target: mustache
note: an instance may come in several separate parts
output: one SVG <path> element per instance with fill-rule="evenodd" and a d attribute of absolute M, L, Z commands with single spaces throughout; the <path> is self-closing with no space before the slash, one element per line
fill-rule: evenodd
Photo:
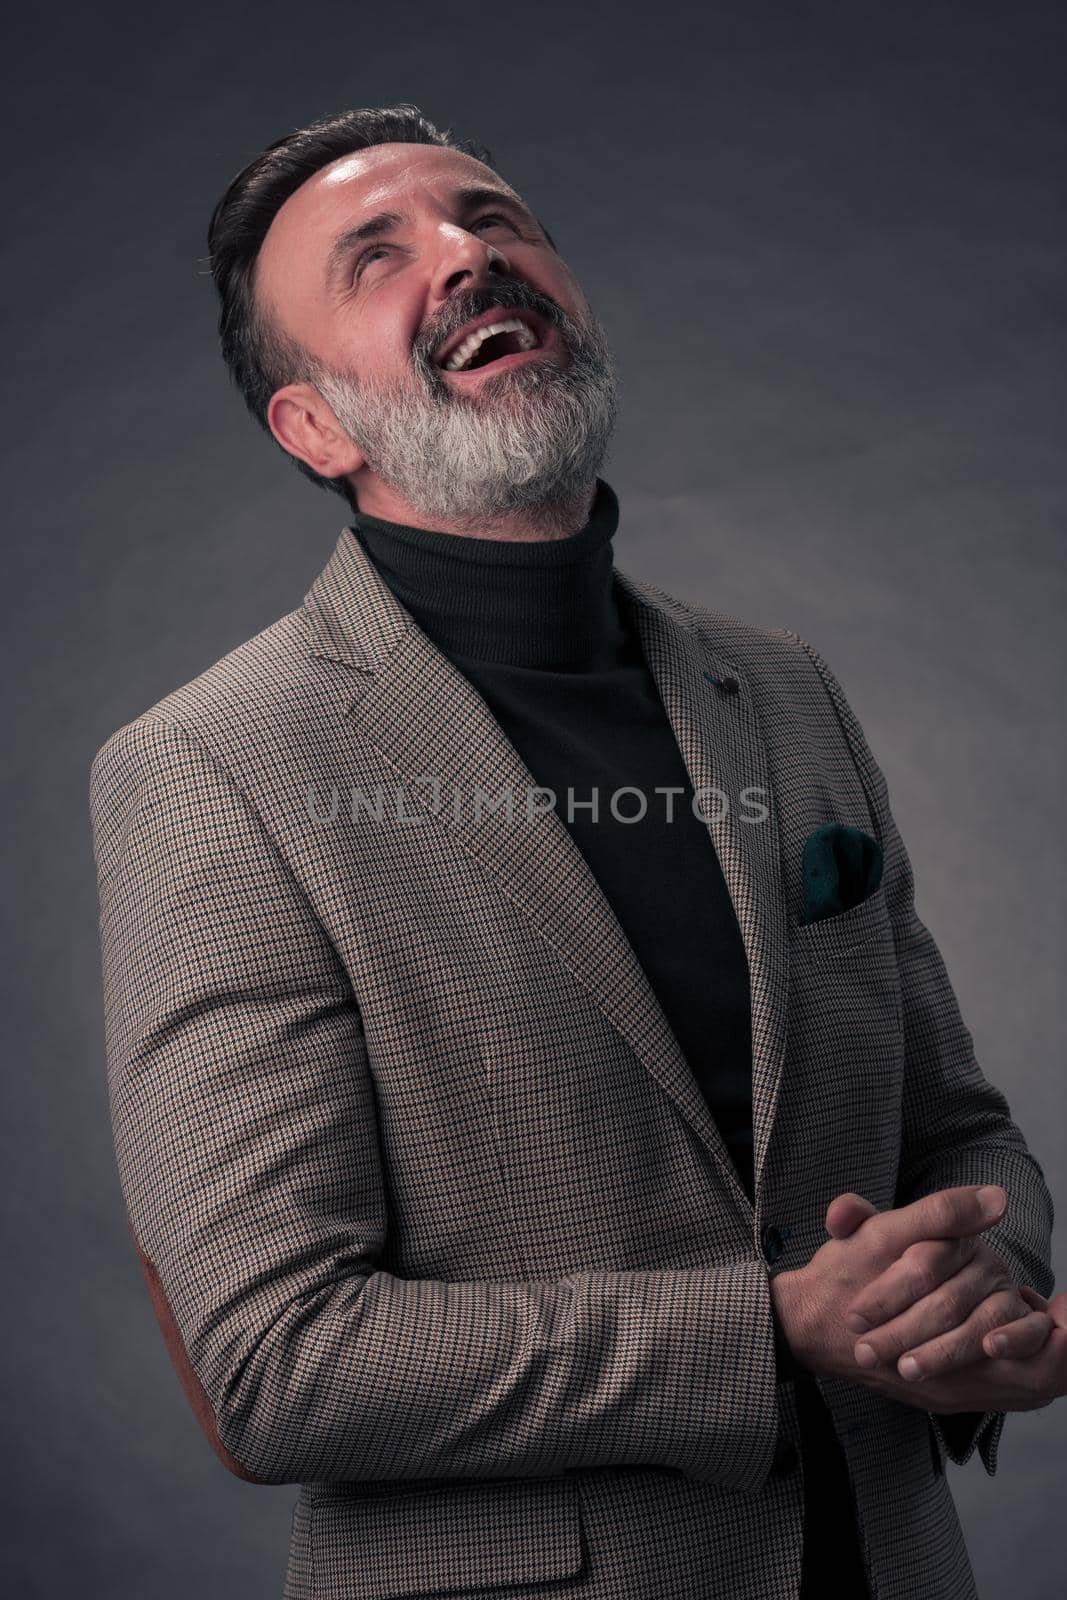
<path fill-rule="evenodd" d="M 497 308 L 504 310 L 527 310 L 539 314 L 547 324 L 564 332 L 570 320 L 555 301 L 517 280 L 501 281 L 498 285 L 458 293 L 449 300 L 431 327 L 423 332 L 415 343 L 415 356 L 428 367 L 432 367 L 433 354 L 444 340 L 456 333 L 475 317 Z"/>

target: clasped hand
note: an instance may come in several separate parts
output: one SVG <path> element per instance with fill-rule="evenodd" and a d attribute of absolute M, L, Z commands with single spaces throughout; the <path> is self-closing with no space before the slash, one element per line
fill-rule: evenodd
<path fill-rule="evenodd" d="M 975 1186 L 938 1191 L 903 1207 L 880 1213 L 869 1201 L 851 1192 L 837 1196 L 826 1210 L 826 1227 L 831 1236 L 805 1267 L 776 1275 L 770 1282 L 775 1311 L 798 1361 L 812 1373 L 847 1377 L 903 1402 L 935 1413 L 1038 1409 L 1067 1392 L 1067 1291 L 1048 1302 L 1029 1286 L 1015 1287 L 1005 1260 L 977 1235 L 1002 1217 L 1008 1198 L 999 1186 L 991 1190 L 997 1205 L 984 1212 Z"/>

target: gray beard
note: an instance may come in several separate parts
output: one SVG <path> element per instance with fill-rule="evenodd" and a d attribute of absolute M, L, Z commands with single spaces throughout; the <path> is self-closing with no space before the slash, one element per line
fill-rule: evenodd
<path fill-rule="evenodd" d="M 477 392 L 466 396 L 449 387 L 437 368 L 416 355 L 411 384 L 374 385 L 316 363 L 311 378 L 347 436 L 357 445 L 379 478 L 427 517 L 477 525 L 508 514 L 533 510 L 566 514 L 585 501 L 604 460 L 618 414 L 616 369 L 602 328 L 595 318 L 581 326 L 557 309 L 554 318 L 570 361 L 565 368 L 549 357 L 480 380 Z"/>

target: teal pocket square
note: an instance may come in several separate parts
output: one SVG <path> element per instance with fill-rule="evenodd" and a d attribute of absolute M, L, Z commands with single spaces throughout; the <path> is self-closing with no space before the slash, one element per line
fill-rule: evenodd
<path fill-rule="evenodd" d="M 883 851 L 878 841 L 861 829 L 838 823 L 828 823 L 813 831 L 805 842 L 802 861 L 804 901 L 800 925 L 806 925 L 841 913 L 868 898 L 880 885 L 883 866 Z"/>

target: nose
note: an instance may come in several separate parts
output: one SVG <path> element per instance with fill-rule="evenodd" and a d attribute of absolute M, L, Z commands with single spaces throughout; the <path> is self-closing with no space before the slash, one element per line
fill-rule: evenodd
<path fill-rule="evenodd" d="M 510 269 L 509 261 L 504 253 L 488 241 L 458 227 L 450 226 L 442 230 L 443 240 L 434 274 L 433 291 L 436 299 L 442 301 L 462 287 L 470 288 L 507 273 Z"/>

